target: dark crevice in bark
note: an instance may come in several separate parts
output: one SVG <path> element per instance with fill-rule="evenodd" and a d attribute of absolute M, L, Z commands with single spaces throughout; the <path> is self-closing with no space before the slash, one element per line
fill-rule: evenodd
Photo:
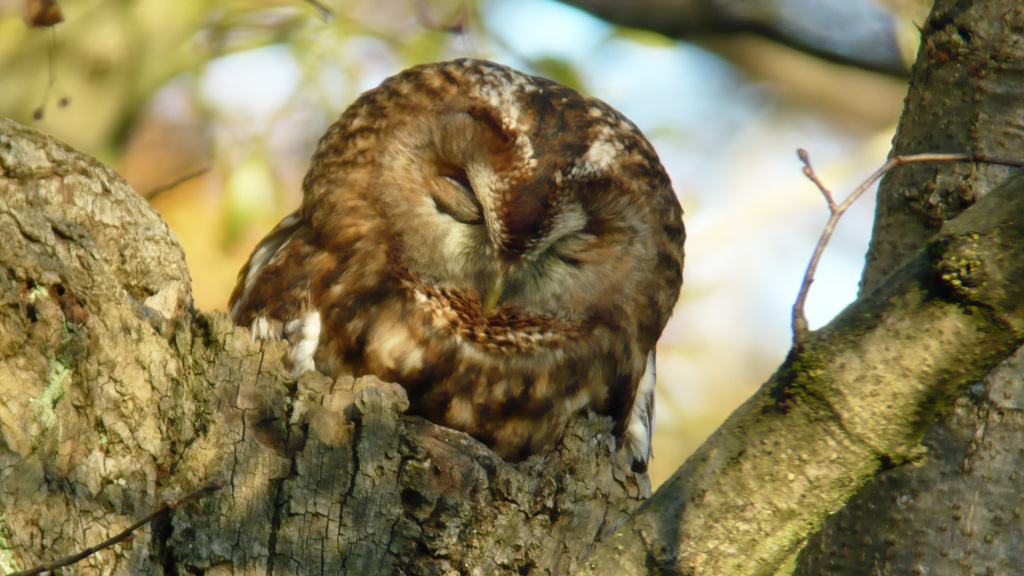
<path fill-rule="evenodd" d="M 294 405 L 298 388 L 293 384 L 285 385 L 286 394 L 282 412 L 278 417 L 270 419 L 272 423 L 281 425 L 280 430 L 282 449 L 289 461 L 287 477 L 271 480 L 272 504 L 273 510 L 268 542 L 267 575 L 273 576 L 275 563 L 277 555 L 277 543 L 282 524 L 282 518 L 286 514 L 289 504 L 285 492 L 286 483 L 299 476 L 296 457 L 297 450 L 295 445 L 304 443 L 304 438 L 298 438 L 292 437 L 295 431 L 291 423 L 295 407 Z"/>
<path fill-rule="evenodd" d="M 173 533 L 173 527 L 171 519 L 172 514 L 168 514 L 154 521 L 151 529 L 154 535 L 155 549 L 162 570 L 163 576 L 179 576 L 178 568 L 174 553 L 174 549 L 170 544 L 170 540 Z"/>
<path fill-rule="evenodd" d="M 270 481 L 271 491 L 274 495 L 272 499 L 273 511 L 269 533 L 268 544 L 268 553 L 266 567 L 266 572 L 268 576 L 273 576 L 274 572 L 274 565 L 277 553 L 277 548 L 278 534 L 281 528 L 281 518 L 283 514 L 283 509 L 287 504 L 283 496 L 284 479 Z"/>

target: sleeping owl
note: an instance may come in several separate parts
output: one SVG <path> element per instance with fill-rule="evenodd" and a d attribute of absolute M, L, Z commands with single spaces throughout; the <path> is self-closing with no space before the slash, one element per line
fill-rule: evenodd
<path fill-rule="evenodd" d="M 371 374 L 406 388 L 413 413 L 476 437 L 507 460 L 516 461 L 555 445 L 573 413 L 586 408 L 612 417 L 620 446 L 632 456 L 634 470 L 645 470 L 650 454 L 655 382 L 655 346 L 677 301 L 682 281 L 684 230 L 681 208 L 654 149 L 633 123 L 603 102 L 552 81 L 474 58 L 410 67 L 359 97 L 321 139 L 303 183 L 303 204 L 263 238 L 243 268 L 229 301 L 234 323 L 250 328 L 257 339 L 287 338 L 294 372 L 319 370 L 331 376 Z"/>

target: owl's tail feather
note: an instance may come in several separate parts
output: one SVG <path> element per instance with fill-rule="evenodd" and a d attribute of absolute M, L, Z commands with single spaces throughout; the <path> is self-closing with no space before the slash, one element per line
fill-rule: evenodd
<path fill-rule="evenodd" d="M 655 349 L 648 352 L 646 369 L 639 382 L 626 434 L 625 447 L 632 456 L 632 471 L 639 473 L 645 472 L 652 454 L 652 436 L 655 420 L 654 410 L 655 404 L 655 384 L 656 380 L 655 357 Z"/>

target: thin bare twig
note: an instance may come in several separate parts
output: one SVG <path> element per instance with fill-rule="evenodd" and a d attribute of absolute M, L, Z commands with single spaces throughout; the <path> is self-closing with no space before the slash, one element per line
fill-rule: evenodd
<path fill-rule="evenodd" d="M 163 502 L 148 515 L 135 523 L 118 534 L 99 544 L 85 549 L 79 552 L 61 559 L 37 565 L 27 570 L 11 573 L 6 576 L 34 576 L 46 572 L 53 572 L 58 569 L 74 564 L 102 550 L 127 539 L 138 529 L 153 521 L 166 515 L 183 504 L 207 494 L 222 489 L 225 484 L 223 480 L 214 479 L 178 499 Z"/>
<path fill-rule="evenodd" d="M 332 11 L 326 6 L 320 2 L 316 0 L 304 0 L 309 4 L 315 9 L 325 21 L 329 21 L 334 15 Z"/>
<path fill-rule="evenodd" d="M 933 162 L 980 162 L 1018 167 L 1024 166 L 1024 161 L 1019 160 L 994 158 L 979 154 L 943 153 L 926 153 L 891 157 L 862 183 L 839 205 L 834 202 L 832 194 L 823 184 L 812 168 L 807 151 L 799 148 L 796 153 L 804 165 L 803 172 L 818 188 L 825 198 L 830 214 L 807 268 L 792 313 L 792 327 L 794 343 L 803 339 L 809 332 L 808 324 L 805 314 L 805 304 L 814 275 L 825 247 L 829 241 L 838 221 L 851 205 L 876 182 L 889 171 L 897 166 L 916 163 Z"/>
<path fill-rule="evenodd" d="M 56 28 L 52 25 L 64 19 L 57 6 L 57 20 L 51 24 L 42 24 L 50 27 L 50 33 L 48 55 L 48 81 L 45 87 L 42 103 L 33 113 L 33 119 L 38 121 L 44 117 L 44 112 L 49 102 L 51 89 L 58 93 L 64 91 L 58 86 L 55 60 L 56 44 Z M 58 99 L 58 106 L 62 108 L 66 107 L 70 103 L 70 99 L 66 94 Z"/>
<path fill-rule="evenodd" d="M 180 176 L 169 182 L 158 187 L 141 194 L 144 197 L 150 200 L 167 191 L 172 189 L 185 182 L 203 175 L 207 173 L 212 169 L 208 166 L 205 166 Z"/>

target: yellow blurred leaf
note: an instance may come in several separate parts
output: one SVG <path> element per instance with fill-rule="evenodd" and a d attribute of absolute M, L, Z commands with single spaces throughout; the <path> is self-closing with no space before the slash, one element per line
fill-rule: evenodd
<path fill-rule="evenodd" d="M 238 238 L 251 223 L 263 220 L 274 214 L 276 205 L 276 185 L 269 161 L 262 151 L 256 151 L 241 163 L 227 181 L 225 187 L 225 221 L 224 239 L 229 244 Z"/>

